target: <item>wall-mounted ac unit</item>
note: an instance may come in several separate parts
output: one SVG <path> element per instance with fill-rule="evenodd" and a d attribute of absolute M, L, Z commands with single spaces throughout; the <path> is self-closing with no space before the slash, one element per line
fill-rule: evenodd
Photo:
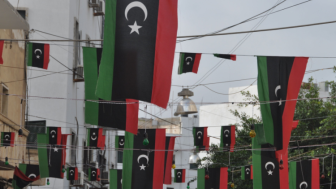
<path fill-rule="evenodd" d="M 99 5 L 99 6 L 94 8 L 95 12 L 94 10 L 94 16 L 101 16 L 105 14 L 105 2 L 101 0 L 100 0 Z"/>
<path fill-rule="evenodd" d="M 82 65 L 78 65 L 77 67 L 73 69 L 73 78 L 74 82 L 84 82 L 84 70 Z"/>
<path fill-rule="evenodd" d="M 98 7 L 99 5 L 99 0 L 88 0 L 89 6 L 90 7 Z"/>
<path fill-rule="evenodd" d="M 92 162 L 91 160 L 90 165 L 93 169 L 94 166 L 94 168 L 98 168 L 99 167 L 98 162 Z"/>
<path fill-rule="evenodd" d="M 84 184 L 84 172 L 82 171 L 81 170 L 78 174 L 78 180 L 76 180 L 74 181 L 72 186 L 83 186 Z"/>

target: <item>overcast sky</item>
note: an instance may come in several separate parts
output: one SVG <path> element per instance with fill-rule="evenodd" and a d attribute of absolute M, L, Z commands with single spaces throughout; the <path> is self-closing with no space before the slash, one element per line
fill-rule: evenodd
<path fill-rule="evenodd" d="M 310 56 L 336 57 L 336 24 L 331 24 L 293 29 L 255 33 L 249 36 L 233 54 L 281 56 Z M 215 31 L 238 23 L 270 8 L 276 4 L 280 0 L 213 0 L 209 1 L 199 0 L 180 0 L 178 10 L 179 15 L 178 22 L 178 36 L 203 34 Z M 312 0 L 303 4 L 268 16 L 261 24 L 258 29 L 274 28 L 331 21 L 336 20 L 335 8 L 336 4 L 336 0 Z M 224 62 L 209 76 L 201 83 L 208 83 L 251 78 L 257 78 L 257 61 L 256 57 L 237 56 L 237 61 L 228 60 Z M 182 52 L 217 53 L 228 54 L 247 34 L 241 34 L 237 35 L 232 35 L 208 37 L 176 44 L 176 52 Z M 200 63 L 198 74 L 190 73 L 179 75 L 177 74 L 179 54 L 175 52 L 175 59 L 172 78 L 172 84 L 177 85 L 190 86 L 196 83 L 200 79 L 221 60 L 208 54 L 203 54 Z M 192 90 L 195 96 L 190 98 L 197 103 L 203 102 L 204 105 L 210 102 L 224 102 L 228 101 L 228 95 L 220 95 L 213 92 L 202 86 L 199 86 Z M 211 85 L 207 86 L 218 93 L 228 93 L 229 88 L 233 87 L 248 86 L 255 80 L 249 80 Z M 336 63 L 336 59 L 324 59 L 311 58 L 308 62 L 307 71 L 316 69 L 333 67 Z M 334 80 L 336 75 L 329 69 L 305 75 L 304 81 L 307 81 L 309 77 L 314 77 L 315 81 L 319 82 L 327 80 Z M 260 20 L 260 18 L 225 31 L 223 32 L 231 32 L 251 30 Z M 158 114 L 160 108 L 153 106 L 148 106 L 148 111 L 165 118 L 172 116 L 172 111 L 168 108 L 163 114 Z M 288 0 L 274 9 L 276 11 L 295 4 L 306 1 L 304 0 Z M 177 99 L 177 93 L 181 91 L 182 87 L 178 87 L 172 86 L 171 91 L 170 99 Z M 140 112 L 140 118 L 146 115 Z M 139 108 L 144 109 L 143 104 Z M 175 103 L 173 114 L 176 109 Z"/>

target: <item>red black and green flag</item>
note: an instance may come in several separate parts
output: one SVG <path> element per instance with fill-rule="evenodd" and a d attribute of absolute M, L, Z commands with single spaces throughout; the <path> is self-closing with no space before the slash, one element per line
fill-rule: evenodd
<path fill-rule="evenodd" d="M 1 132 L 1 144 L 0 146 L 9 146 L 14 147 L 15 137 L 15 132 Z"/>
<path fill-rule="evenodd" d="M 261 104 L 261 113 L 264 125 L 265 135 L 267 142 L 275 146 L 277 151 L 283 149 L 287 150 L 292 129 L 293 120 L 296 103 L 296 100 L 291 99 L 297 99 L 306 68 L 308 58 L 304 57 L 272 57 L 258 56 L 258 93 Z M 274 103 L 268 103 L 271 101 L 279 101 Z"/>
<path fill-rule="evenodd" d="M 100 181 L 100 169 L 94 168 L 89 168 L 88 171 L 88 180 L 91 181 Z"/>
<path fill-rule="evenodd" d="M 112 169 L 110 169 L 109 179 L 109 183 L 110 185 L 109 189 L 122 189 L 122 170 Z"/>
<path fill-rule="evenodd" d="M 207 133 L 208 127 L 194 127 L 193 130 L 194 142 L 194 146 L 198 147 L 199 150 L 207 150 L 209 146 L 209 136 L 208 138 Z"/>
<path fill-rule="evenodd" d="M 84 64 L 85 86 L 85 122 L 88 124 L 116 128 L 120 130 L 124 130 L 136 134 L 137 132 L 137 128 L 139 104 L 138 100 L 126 99 L 120 99 L 116 102 L 112 103 L 105 101 L 97 97 L 95 93 L 99 72 L 100 61 L 101 61 L 102 48 L 83 47 L 83 60 Z"/>
<path fill-rule="evenodd" d="M 0 40 L 0 64 L 3 64 L 3 60 L 2 56 L 3 52 L 4 41 L 2 40 Z"/>
<path fill-rule="evenodd" d="M 290 162 L 289 165 L 289 189 L 316 189 L 320 188 L 320 176 L 319 163 L 319 159 L 314 159 L 312 160 L 304 160 L 300 162 Z"/>
<path fill-rule="evenodd" d="M 103 135 L 103 129 L 101 128 L 88 128 L 87 131 L 87 147 L 93 148 L 97 148 L 104 149 L 105 147 L 105 135 Z"/>
<path fill-rule="evenodd" d="M 234 151 L 235 139 L 235 127 L 234 125 L 232 126 L 222 126 L 221 129 L 220 146 L 223 150 L 224 151 L 229 151 L 229 149 L 232 153 Z"/>
<path fill-rule="evenodd" d="M 171 171 L 173 160 L 175 140 L 176 137 L 166 137 L 165 147 L 164 172 L 164 180 L 163 184 L 168 184 L 169 186 L 172 182 Z"/>
<path fill-rule="evenodd" d="M 115 148 L 118 149 L 123 149 L 125 144 L 125 137 L 123 136 L 116 136 L 115 139 Z"/>
<path fill-rule="evenodd" d="M 62 134 L 61 145 L 52 145 L 48 144 L 48 134 L 37 134 L 37 138 L 38 152 L 39 163 L 40 177 L 43 178 L 53 177 L 54 178 L 64 178 L 64 172 L 63 174 L 62 169 L 65 165 L 66 159 L 66 152 L 67 136 L 70 134 Z"/>
<path fill-rule="evenodd" d="M 67 180 L 78 180 L 78 168 L 76 167 L 68 167 L 67 170 Z"/>
<path fill-rule="evenodd" d="M 28 43 L 28 66 L 36 67 L 46 69 L 48 69 L 49 60 L 49 56 L 50 48 L 49 44 L 35 43 Z"/>
<path fill-rule="evenodd" d="M 61 127 L 47 127 L 47 135 L 48 139 L 46 139 L 50 142 L 47 144 L 55 145 L 59 145 L 61 144 L 62 134 Z"/>
<path fill-rule="evenodd" d="M 179 75 L 185 73 L 192 72 L 197 74 L 200 62 L 201 56 L 203 54 L 199 53 L 180 53 L 180 57 L 179 64 L 178 73 Z"/>
<path fill-rule="evenodd" d="M 165 129 L 147 129 L 146 131 L 143 129 L 139 129 L 138 136 L 128 132 L 125 132 L 125 144 L 124 149 L 135 149 L 133 150 L 124 150 L 123 155 L 123 169 L 122 173 L 123 183 L 123 189 L 163 189 L 164 167 L 165 146 L 166 136 Z M 144 146 L 143 143 L 145 133 L 147 133 L 149 142 L 148 146 Z"/>
<path fill-rule="evenodd" d="M 197 189 L 228 189 L 228 168 L 226 167 L 223 167 L 219 168 L 208 168 L 208 170 L 204 169 L 198 169 L 197 174 Z M 205 178 L 206 173 L 208 171 L 209 178 L 207 181 Z"/>
<path fill-rule="evenodd" d="M 236 61 L 236 55 L 230 54 L 214 54 L 215 57 L 226 59 L 230 59 L 231 60 Z"/>
<path fill-rule="evenodd" d="M 40 165 L 21 164 L 19 164 L 19 168 L 17 167 L 15 167 L 14 174 L 12 182 L 13 189 L 22 189 L 31 183 L 40 179 L 39 166 Z"/>
<path fill-rule="evenodd" d="M 174 172 L 174 182 L 177 183 L 185 183 L 185 179 L 186 171 L 185 169 L 175 169 Z"/>
<path fill-rule="evenodd" d="M 253 176 L 253 188 L 264 189 L 270 189 L 268 188 L 276 189 L 280 189 L 280 182 L 279 163 L 277 159 L 275 154 L 275 150 L 274 146 L 266 142 L 263 125 L 261 124 L 256 124 L 255 127 L 256 137 L 252 139 L 252 154 Z"/>
<path fill-rule="evenodd" d="M 169 98 L 171 84 L 171 80 L 175 51 L 177 32 L 177 0 L 143 0 L 139 1 L 127 0 L 107 0 L 105 8 L 105 20 L 104 33 L 109 34 L 104 36 L 104 47 L 102 55 L 100 70 L 97 85 L 96 95 L 100 98 L 106 100 L 131 99 L 139 100 L 149 102 L 166 109 Z"/>
<path fill-rule="evenodd" d="M 249 166 L 242 166 L 241 169 L 241 180 L 253 180 L 253 166 L 251 165 L 247 165 Z"/>

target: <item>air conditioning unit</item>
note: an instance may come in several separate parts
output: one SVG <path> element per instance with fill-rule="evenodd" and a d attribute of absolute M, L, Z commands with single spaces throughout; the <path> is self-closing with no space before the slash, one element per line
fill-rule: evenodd
<path fill-rule="evenodd" d="M 109 176 L 109 173 L 107 171 L 103 171 L 101 178 L 101 182 L 103 185 L 108 184 L 109 184 L 109 178 L 108 180 Z"/>
<path fill-rule="evenodd" d="M 91 167 L 98 168 L 99 167 L 98 162 L 92 162 L 91 160 L 90 165 Z"/>
<path fill-rule="evenodd" d="M 76 180 L 74 181 L 72 186 L 83 186 L 84 184 L 84 172 L 82 171 L 81 170 L 78 174 L 78 180 Z"/>
<path fill-rule="evenodd" d="M 89 6 L 90 7 L 98 7 L 99 5 L 99 0 L 88 0 Z"/>
<path fill-rule="evenodd" d="M 73 78 L 74 82 L 83 82 L 84 80 L 84 69 L 82 65 L 78 65 L 77 67 L 73 69 L 73 74 L 74 74 Z"/>
<path fill-rule="evenodd" d="M 94 10 L 94 16 L 101 16 L 105 14 L 105 2 L 103 1 L 101 1 L 100 0 L 99 5 L 98 7 L 94 7 L 95 12 Z"/>

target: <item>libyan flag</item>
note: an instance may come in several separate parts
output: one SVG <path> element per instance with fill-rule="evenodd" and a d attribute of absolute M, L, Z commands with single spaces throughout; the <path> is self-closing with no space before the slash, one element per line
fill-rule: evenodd
<path fill-rule="evenodd" d="M 194 145 L 195 146 L 200 150 L 208 150 L 209 148 L 209 143 L 210 141 L 208 135 L 207 137 L 207 133 L 208 127 L 194 127 L 193 129 Z"/>
<path fill-rule="evenodd" d="M 245 166 L 241 167 L 241 180 L 253 180 L 253 166 L 251 165 L 247 165 L 249 166 Z"/>
<path fill-rule="evenodd" d="M 261 124 L 256 124 L 255 127 L 256 137 L 252 139 L 252 153 L 253 175 L 253 188 L 262 189 L 280 189 L 280 182 L 279 163 L 275 156 L 275 147 L 266 142 L 263 125 Z"/>
<path fill-rule="evenodd" d="M 222 150 L 224 151 L 228 151 L 230 149 L 231 153 L 232 152 L 234 151 L 235 139 L 235 127 L 234 125 L 232 126 L 223 126 L 221 127 L 220 142 L 220 148 L 224 149 Z"/>
<path fill-rule="evenodd" d="M 308 58 L 302 57 L 272 57 L 258 56 L 258 93 L 260 102 L 261 112 L 267 142 L 275 146 L 277 151 L 282 149 L 287 150 L 292 129 L 294 113 L 296 105 L 296 100 L 291 99 L 297 99 L 299 92 L 306 68 Z M 269 101 L 280 101 L 275 103 L 269 103 Z"/>
<path fill-rule="evenodd" d="M 48 69 L 49 59 L 50 46 L 49 44 L 35 43 L 27 43 L 28 47 L 28 66 L 36 67 L 46 69 Z"/>
<path fill-rule="evenodd" d="M 175 142 L 176 137 L 166 137 L 165 147 L 164 172 L 164 182 L 162 183 L 170 185 L 172 183 L 171 170 L 173 161 L 174 151 L 173 152 L 174 148 Z"/>
<path fill-rule="evenodd" d="M 109 35 L 104 35 L 104 46 L 97 85 L 96 95 L 100 98 L 106 100 L 131 99 L 139 100 L 149 102 L 166 109 L 168 103 L 171 85 L 171 80 L 175 51 L 177 32 L 177 0 L 142 0 L 138 1 L 128 0 L 106 0 L 104 33 Z"/>
<path fill-rule="evenodd" d="M 88 180 L 91 181 L 100 181 L 100 169 L 94 168 L 89 168 L 88 171 Z"/>
<path fill-rule="evenodd" d="M 15 137 L 15 132 L 1 132 L 1 142 L 0 146 L 9 146 L 14 147 Z"/>
<path fill-rule="evenodd" d="M 289 165 L 289 189 L 304 189 L 302 188 L 309 189 L 316 189 L 320 188 L 320 178 L 319 163 L 319 159 L 315 159 L 311 160 L 305 160 L 297 162 L 290 162 Z"/>
<path fill-rule="evenodd" d="M 180 53 L 180 57 L 179 64 L 178 73 L 179 75 L 185 73 L 192 72 L 197 74 L 200 61 L 201 57 L 202 54 L 198 53 Z"/>
<path fill-rule="evenodd" d="M 31 183 L 40 179 L 39 166 L 40 165 L 21 164 L 19 164 L 19 168 L 17 167 L 15 167 L 15 169 L 12 183 L 13 189 L 22 189 Z"/>
<path fill-rule="evenodd" d="M 110 185 L 109 189 L 122 189 L 122 170 L 112 169 L 110 169 L 109 180 L 109 185 Z"/>
<path fill-rule="evenodd" d="M 85 86 L 85 123 L 93 125 L 99 125 L 99 126 L 116 128 L 120 130 L 124 130 L 135 134 L 137 133 L 138 119 L 139 101 L 130 99 L 120 99 L 112 103 L 107 101 L 103 101 L 99 98 L 95 94 L 97 82 L 102 51 L 102 48 L 83 47 L 83 60 L 84 64 Z"/>
<path fill-rule="evenodd" d="M 185 169 L 175 169 L 174 172 L 174 182 L 177 183 L 185 183 L 185 179 L 186 171 Z"/>
<path fill-rule="evenodd" d="M 125 137 L 123 136 L 116 136 L 115 139 L 115 146 L 116 150 L 121 149 L 123 149 L 125 144 Z"/>
<path fill-rule="evenodd" d="M 206 169 L 198 169 L 197 172 L 197 189 L 228 189 L 228 168 L 226 167 L 223 167 L 219 168 L 208 168 L 209 179 L 205 181 Z"/>
<path fill-rule="evenodd" d="M 70 134 L 62 134 L 61 145 L 52 145 L 48 144 L 48 134 L 37 134 L 38 155 L 39 161 L 40 177 L 43 178 L 53 177 L 54 178 L 58 178 L 62 179 L 64 177 L 64 173 L 62 171 L 62 167 L 65 166 L 66 158 L 66 152 L 67 136 Z"/>
<path fill-rule="evenodd" d="M 49 141 L 48 145 L 49 144 L 54 145 L 60 145 L 61 143 L 62 136 L 61 127 L 47 127 L 47 141 Z"/>
<path fill-rule="evenodd" d="M 165 129 L 147 129 L 146 132 L 148 135 L 149 145 L 145 146 L 143 144 L 145 129 L 139 129 L 138 136 L 128 132 L 125 132 L 125 144 L 124 149 L 135 149 L 133 150 L 124 150 L 123 155 L 123 170 L 122 174 L 123 182 L 123 189 L 163 189 L 164 167 L 165 146 L 166 136 Z"/>
<path fill-rule="evenodd" d="M 105 148 L 105 141 L 106 137 L 107 136 L 103 135 L 103 129 L 101 128 L 88 128 L 87 131 L 87 147 L 96 148 L 100 148 L 101 150 Z"/>
<path fill-rule="evenodd" d="M 4 41 L 2 40 L 0 40 L 0 64 L 3 64 L 3 60 L 2 56 L 3 52 Z"/>
<path fill-rule="evenodd" d="M 226 59 L 230 59 L 234 61 L 236 61 L 236 55 L 230 54 L 214 54 L 215 57 Z"/>
<path fill-rule="evenodd" d="M 76 167 L 68 167 L 67 170 L 67 180 L 78 180 L 78 168 Z"/>

